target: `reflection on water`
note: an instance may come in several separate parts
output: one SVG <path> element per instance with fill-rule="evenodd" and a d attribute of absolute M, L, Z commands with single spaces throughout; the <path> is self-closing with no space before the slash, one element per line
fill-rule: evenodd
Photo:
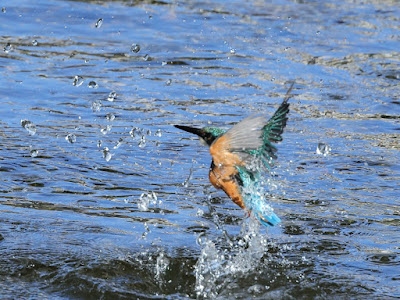
<path fill-rule="evenodd" d="M 341 1 L 334 3 L 299 1 L 229 1 L 191 1 L 40 1 L 5 1 L 1 6 L 0 95 L 0 212 L 0 295 L 4 298 L 138 298 L 142 299 L 233 298 L 279 299 L 284 298 L 399 298 L 400 234 L 399 183 L 399 42 L 398 25 L 400 9 L 394 1 Z M 196 139 L 177 131 L 172 124 L 229 126 L 255 112 L 274 112 L 286 91 L 285 83 L 294 79 L 296 83 L 287 130 L 278 152 L 278 164 L 266 183 L 269 201 L 282 220 L 281 225 L 267 231 L 208 183 L 209 152 Z"/>

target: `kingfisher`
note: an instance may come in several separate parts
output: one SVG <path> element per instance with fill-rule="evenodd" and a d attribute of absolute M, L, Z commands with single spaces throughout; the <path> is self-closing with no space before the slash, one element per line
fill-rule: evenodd
<path fill-rule="evenodd" d="M 173 125 L 177 128 L 195 134 L 205 141 L 209 148 L 212 160 L 209 172 L 209 180 L 216 189 L 222 189 L 232 200 L 236 204 L 240 207 L 256 217 L 260 223 L 267 227 L 276 225 L 281 221 L 268 204 L 260 190 L 260 179 L 262 170 L 270 170 L 276 157 L 277 148 L 272 144 L 282 141 L 282 134 L 288 120 L 287 115 L 289 111 L 289 105 L 288 101 L 291 97 L 291 93 L 294 83 L 293 81 L 280 106 L 270 119 L 267 119 L 265 115 L 257 113 L 249 116 L 233 126 L 227 131 L 221 128 L 213 127 L 196 128 L 180 125 Z"/>

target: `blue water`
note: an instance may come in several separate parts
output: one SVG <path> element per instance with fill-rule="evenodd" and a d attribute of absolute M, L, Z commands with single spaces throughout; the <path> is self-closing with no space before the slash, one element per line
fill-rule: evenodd
<path fill-rule="evenodd" d="M 331 299 L 400 298 L 400 123 L 400 51 L 400 5 L 395 1 L 124 1 L 6 1 L 1 1 L 0 24 L 0 297 L 8 299 L 194 299 L 198 298 L 241 299 Z M 282 221 L 278 227 L 266 230 L 230 201 L 223 192 L 215 190 L 208 181 L 209 151 L 195 137 L 174 128 L 174 124 L 229 127 L 252 113 L 260 112 L 272 114 L 281 102 L 291 80 L 295 80 L 288 124 L 278 149 L 278 161 L 270 177 L 264 178 L 269 202 Z M 20 124 L 22 120 L 31 121 L 30 132 Z M 138 53 L 130 49 L 135 43 L 141 47 Z M 107 100 L 113 90 L 117 97 Z"/>

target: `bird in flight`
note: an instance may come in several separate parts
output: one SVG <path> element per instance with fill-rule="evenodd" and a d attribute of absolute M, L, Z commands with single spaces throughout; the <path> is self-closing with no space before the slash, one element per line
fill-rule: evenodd
<path fill-rule="evenodd" d="M 277 148 L 272 144 L 282 141 L 282 134 L 288 120 L 287 115 L 289 111 L 289 101 L 294 83 L 294 81 L 289 88 L 285 96 L 283 101 L 277 110 L 269 120 L 263 114 L 254 114 L 244 119 L 226 131 L 220 128 L 214 127 L 195 128 L 187 126 L 177 125 L 173 125 L 177 128 L 197 135 L 207 143 L 212 159 L 209 174 L 210 181 L 215 188 L 223 190 L 232 200 L 236 204 L 256 217 L 264 226 L 273 226 L 279 223 L 281 220 L 273 211 L 266 201 L 263 195 L 256 190 L 260 188 L 261 169 L 270 169 L 276 157 Z"/>

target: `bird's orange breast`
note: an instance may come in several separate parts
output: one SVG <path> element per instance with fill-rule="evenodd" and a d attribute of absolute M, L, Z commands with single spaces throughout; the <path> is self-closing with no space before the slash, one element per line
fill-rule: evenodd
<path fill-rule="evenodd" d="M 210 152 L 213 159 L 213 163 L 210 169 L 209 178 L 214 187 L 224 190 L 225 192 L 233 201 L 235 203 L 242 208 L 245 208 L 243 201 L 243 198 L 241 194 L 240 188 L 235 178 L 238 172 L 236 166 L 244 165 L 244 163 L 237 154 L 230 152 L 230 148 L 229 139 L 225 134 L 216 140 L 210 147 Z"/>
<path fill-rule="evenodd" d="M 245 208 L 239 185 L 235 179 L 235 176 L 238 172 L 236 168 L 232 167 L 227 167 L 227 168 L 215 166 L 210 169 L 209 176 L 210 181 L 215 188 L 224 190 L 225 193 L 231 198 L 233 202 L 239 206 L 244 209 Z"/>

